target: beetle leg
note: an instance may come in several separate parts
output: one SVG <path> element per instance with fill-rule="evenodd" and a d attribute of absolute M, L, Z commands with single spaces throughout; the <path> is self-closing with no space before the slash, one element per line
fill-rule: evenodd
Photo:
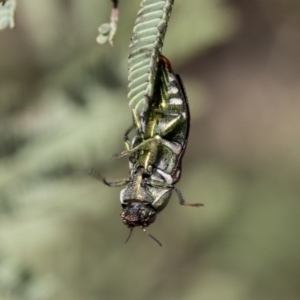
<path fill-rule="evenodd" d="M 125 148 L 126 150 L 130 150 L 131 149 L 130 144 L 131 144 L 130 140 L 128 136 L 130 132 L 134 129 L 134 125 L 131 125 L 126 131 L 124 135 L 124 140 Z"/>
<path fill-rule="evenodd" d="M 140 121 L 140 117 L 137 115 L 137 111 L 134 109 L 132 109 L 133 121 L 134 124 L 136 125 L 137 129 L 138 132 L 142 132 L 142 126 Z"/>
<path fill-rule="evenodd" d="M 174 186 L 173 187 L 173 191 L 174 189 L 179 199 L 179 204 L 182 205 L 186 206 L 195 207 L 204 206 L 204 204 L 200 203 L 189 203 L 185 202 L 185 201 L 181 192 Z"/>
<path fill-rule="evenodd" d="M 164 136 L 171 132 L 174 128 L 177 128 L 175 127 L 179 125 L 178 124 L 182 119 L 182 115 L 179 115 L 179 116 L 175 118 L 171 121 L 165 126 L 163 128 L 160 134 L 162 136 Z"/>
<path fill-rule="evenodd" d="M 147 143 L 155 141 L 159 142 L 160 139 L 161 141 L 161 137 L 157 135 L 142 142 L 137 146 L 129 150 L 123 151 L 121 153 L 113 155 L 111 158 L 118 158 L 131 154 L 144 147 Z"/>
<path fill-rule="evenodd" d="M 182 147 L 180 144 L 173 142 L 171 142 L 165 139 L 163 139 L 158 135 L 155 136 L 146 140 L 142 142 L 137 146 L 131 149 L 123 151 L 120 153 L 114 155 L 110 158 L 118 158 L 123 157 L 127 155 L 131 154 L 144 147 L 145 147 L 146 144 L 151 142 L 155 142 L 158 144 L 160 144 L 168 148 L 175 154 L 179 154 L 182 149 Z"/>
<path fill-rule="evenodd" d="M 92 168 L 89 172 L 90 175 L 96 179 L 111 187 L 116 187 L 123 186 L 130 182 L 130 178 L 123 178 L 111 181 L 107 181 L 100 173 L 99 171 L 94 168 Z"/>
<path fill-rule="evenodd" d="M 111 187 L 118 187 L 123 186 L 129 183 L 130 182 L 130 178 L 123 178 L 111 181 L 107 181 L 104 177 L 102 181 L 102 182 L 107 185 Z"/>
<path fill-rule="evenodd" d="M 183 114 L 181 114 L 174 118 L 166 124 L 161 128 L 159 134 L 160 136 L 164 136 L 171 132 L 176 128 L 181 121 L 185 118 Z"/>
<path fill-rule="evenodd" d="M 175 190 L 176 193 L 179 199 L 179 204 L 182 205 L 187 206 L 194 207 L 205 206 L 201 203 L 189 203 L 185 202 L 185 201 L 182 194 L 179 189 L 177 189 L 174 185 L 168 184 L 164 182 L 156 180 L 149 180 L 145 183 L 148 185 L 157 188 L 168 188 L 174 190 Z"/>

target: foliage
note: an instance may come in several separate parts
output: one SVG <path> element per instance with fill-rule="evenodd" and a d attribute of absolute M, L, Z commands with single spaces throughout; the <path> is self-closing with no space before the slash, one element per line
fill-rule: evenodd
<path fill-rule="evenodd" d="M 14 16 L 16 7 L 16 0 L 3 0 L 1 1 L 0 2 L 0 30 L 4 29 L 8 27 L 10 28 L 14 28 L 15 26 Z"/>
<path fill-rule="evenodd" d="M 28 0 L 18 2 L 15 30 L 5 30 L 0 33 L 0 297 L 7 300 L 130 299 L 259 299 L 299 299 L 299 253 L 299 179 L 300 173 L 299 146 L 299 57 L 300 49 L 298 18 L 300 9 L 284 1 L 234 1 L 230 4 L 216 0 L 175 1 L 163 52 L 183 79 L 188 93 L 192 117 L 191 132 L 179 187 L 188 202 L 204 202 L 205 208 L 193 210 L 179 206 L 175 197 L 150 230 L 165 246 L 161 248 L 136 230 L 128 244 L 123 245 L 128 233 L 120 218 L 119 190 L 111 190 L 88 176 L 88 170 L 95 165 L 108 179 L 125 177 L 128 171 L 127 159 L 110 161 L 109 157 L 123 149 L 123 133 L 132 121 L 127 98 L 127 66 L 128 46 L 140 1 L 120 1 L 121 15 L 114 47 L 96 45 L 97 26 L 106 19 L 112 6 L 109 1 L 50 1 Z"/>

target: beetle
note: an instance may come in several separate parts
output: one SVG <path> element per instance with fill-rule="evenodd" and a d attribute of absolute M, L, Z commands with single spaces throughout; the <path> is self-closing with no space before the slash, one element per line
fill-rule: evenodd
<path fill-rule="evenodd" d="M 182 160 L 187 145 L 190 123 L 190 113 L 186 93 L 179 75 L 175 74 L 168 59 L 164 56 L 160 55 L 157 79 L 155 85 L 153 99 L 149 100 L 150 104 L 149 109 L 143 115 L 139 116 L 134 108 L 133 111 L 133 120 L 134 124 L 137 129 L 137 134 L 131 143 L 128 137 L 129 132 L 134 128 L 132 127 L 126 132 L 124 137 L 126 150 L 119 154 L 112 156 L 118 158 L 126 155 L 130 155 L 129 159 L 132 164 L 130 168 L 144 167 L 145 172 L 151 173 L 155 167 L 160 171 L 168 183 L 175 184 L 180 180 Z"/>
<path fill-rule="evenodd" d="M 141 227 L 146 233 L 160 244 L 160 242 L 147 232 L 145 228 L 154 222 L 157 214 L 161 212 L 167 205 L 174 189 L 177 194 L 181 205 L 196 207 L 204 205 L 200 203 L 186 203 L 180 191 L 174 185 L 180 180 L 182 165 L 182 159 L 187 145 L 190 123 L 190 116 L 187 98 L 182 82 L 179 76 L 175 74 L 168 59 L 161 55 L 158 64 L 158 72 L 154 90 L 153 98 L 149 100 L 149 109 L 139 116 L 133 108 L 133 121 L 134 125 L 127 130 L 124 136 L 125 151 L 112 157 L 118 158 L 124 156 L 129 155 L 129 177 L 112 181 L 108 181 L 94 170 L 90 173 L 97 178 L 110 187 L 127 186 L 120 192 L 120 199 L 123 209 L 121 215 L 124 224 L 131 229 L 130 234 L 133 228 L 137 226 Z M 135 127 L 138 132 L 130 142 L 129 134 Z"/>

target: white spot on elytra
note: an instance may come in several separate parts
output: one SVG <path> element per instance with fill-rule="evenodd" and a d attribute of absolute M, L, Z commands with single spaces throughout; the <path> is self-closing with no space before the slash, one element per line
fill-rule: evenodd
<path fill-rule="evenodd" d="M 173 86 L 169 88 L 168 92 L 171 94 L 177 94 L 179 91 L 177 87 Z"/>
<path fill-rule="evenodd" d="M 170 104 L 177 105 L 182 105 L 183 104 L 183 100 L 180 98 L 171 98 L 170 100 Z"/>
<path fill-rule="evenodd" d="M 168 77 L 168 81 L 171 82 L 175 81 L 174 77 L 170 75 Z"/>

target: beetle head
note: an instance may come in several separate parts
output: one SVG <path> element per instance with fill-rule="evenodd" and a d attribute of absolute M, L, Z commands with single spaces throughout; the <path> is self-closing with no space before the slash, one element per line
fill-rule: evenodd
<path fill-rule="evenodd" d="M 122 212 L 121 215 L 123 222 L 127 227 L 132 228 L 138 226 L 143 227 L 141 228 L 147 227 L 156 220 L 156 211 L 153 207 L 149 205 L 145 205 L 144 203 L 138 203 L 134 202 L 129 204 L 124 207 Z"/>

